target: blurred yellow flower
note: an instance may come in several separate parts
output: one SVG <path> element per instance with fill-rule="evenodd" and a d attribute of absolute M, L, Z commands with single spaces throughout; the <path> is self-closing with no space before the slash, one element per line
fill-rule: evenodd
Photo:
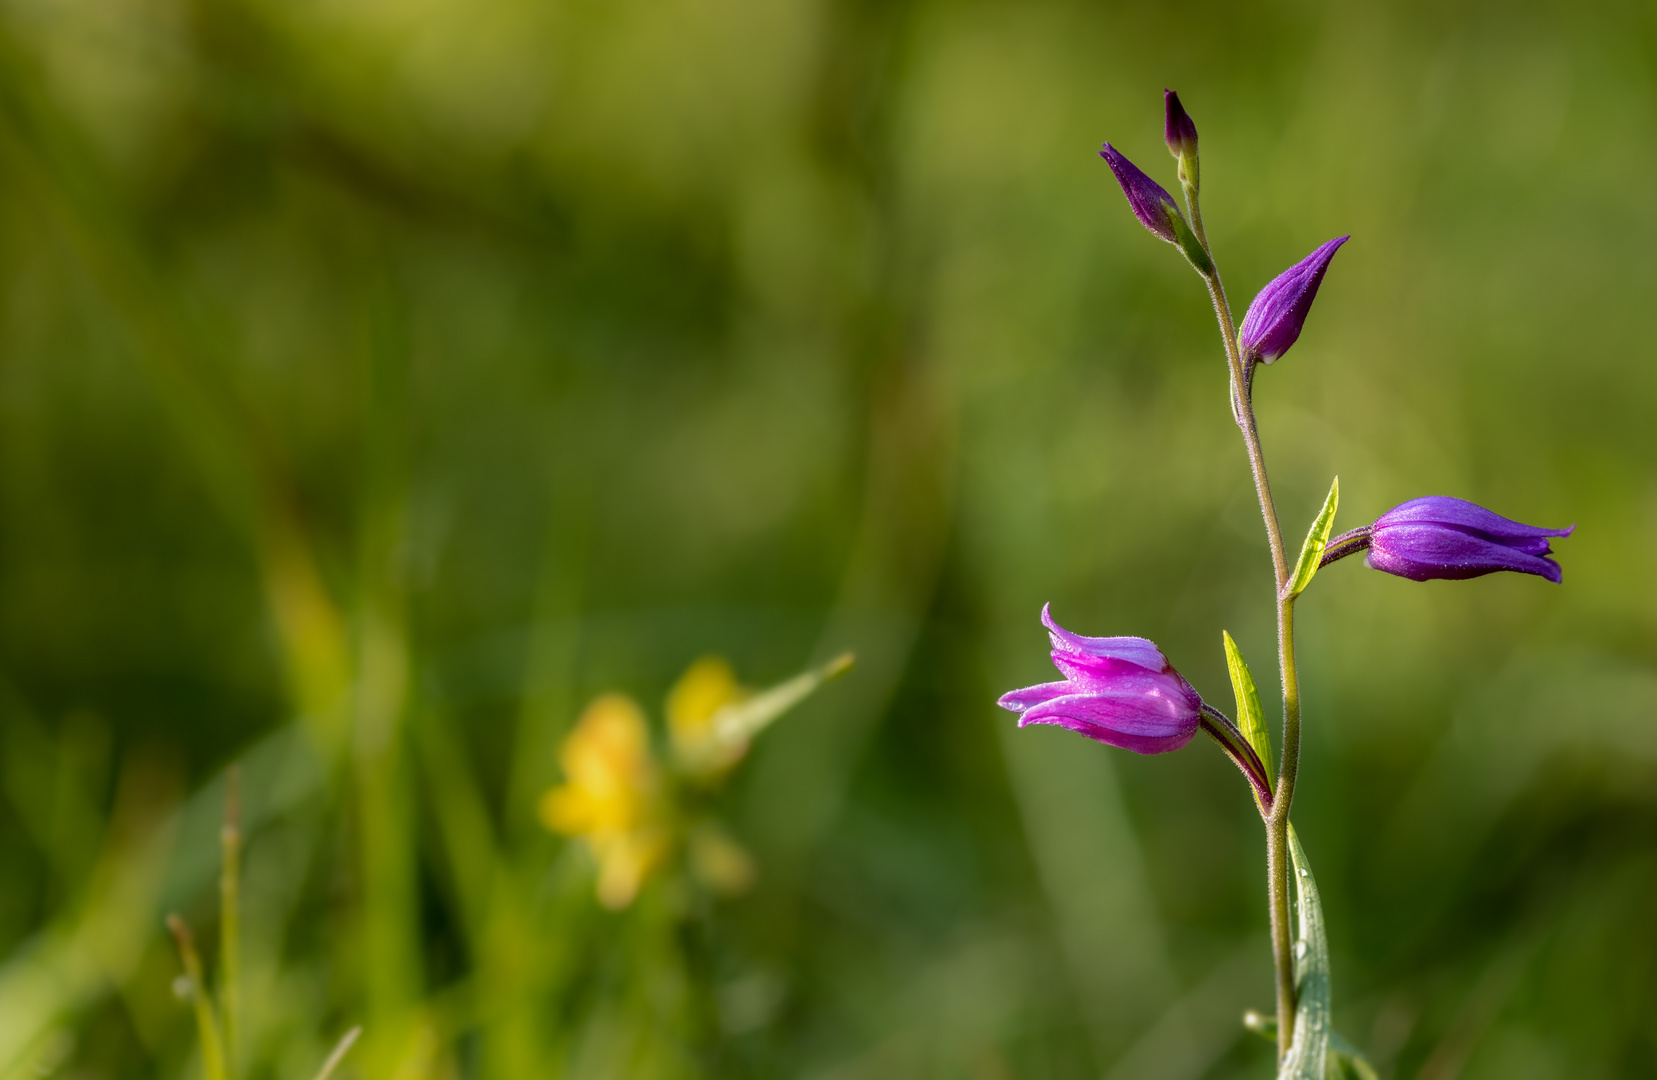
<path fill-rule="evenodd" d="M 667 836 L 660 818 L 658 771 L 650 753 L 647 723 L 637 704 L 623 694 L 606 694 L 594 700 L 582 714 L 560 748 L 560 761 L 568 782 L 545 793 L 539 807 L 539 817 L 549 829 L 584 840 L 598 864 L 597 896 L 602 905 L 615 910 L 630 905 L 645 878 L 666 853 Z"/>
<path fill-rule="evenodd" d="M 648 723 L 637 704 L 624 694 L 604 694 L 590 703 L 564 740 L 558 754 L 567 782 L 544 793 L 537 812 L 547 828 L 582 841 L 598 863 L 597 896 L 606 907 L 619 910 L 633 902 L 646 878 L 677 851 L 693 879 L 717 894 L 733 895 L 750 887 L 757 873 L 751 855 L 712 820 L 700 818 L 696 798 L 682 781 L 689 780 L 705 790 L 744 755 L 752 738 L 828 680 L 850 669 L 852 657 L 848 653 L 758 693 L 739 684 L 730 663 L 714 655 L 695 660 L 670 690 L 666 703 L 667 726 L 674 752 L 663 768 L 652 755 Z"/>
<path fill-rule="evenodd" d="M 746 700 L 752 692 L 739 684 L 730 664 L 722 657 L 706 656 L 694 661 L 670 690 L 666 704 L 668 727 L 676 753 L 682 762 L 699 772 L 713 772 L 729 766 L 739 759 L 747 749 L 747 739 L 733 739 L 718 730 L 714 722 L 721 710 Z"/>

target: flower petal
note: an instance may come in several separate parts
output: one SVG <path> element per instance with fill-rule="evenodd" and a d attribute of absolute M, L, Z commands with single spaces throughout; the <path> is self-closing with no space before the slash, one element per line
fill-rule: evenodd
<path fill-rule="evenodd" d="M 1386 512 L 1374 523 L 1378 529 L 1409 522 L 1432 523 L 1452 526 L 1480 533 L 1492 539 L 1512 540 L 1558 538 L 1571 535 L 1575 525 L 1562 529 L 1550 529 L 1529 525 L 1506 518 L 1470 501 L 1446 496 L 1429 496 L 1411 500 Z"/>
<path fill-rule="evenodd" d="M 1019 726 L 1040 723 L 1061 726 L 1104 743 L 1144 754 L 1171 752 L 1186 745 L 1198 729 L 1199 715 L 1181 696 L 1167 697 L 1143 693 L 1088 693 L 1057 697 L 1027 710 L 1019 720 Z"/>
<path fill-rule="evenodd" d="M 1043 607 L 1041 619 L 1049 631 L 1055 655 L 1062 652 L 1078 657 L 1092 657 L 1115 661 L 1155 672 L 1163 671 L 1169 666 L 1168 661 L 1154 643 L 1144 638 L 1129 636 L 1105 637 L 1088 637 L 1065 630 L 1052 618 L 1048 604 Z"/>
<path fill-rule="evenodd" d="M 1513 571 L 1537 575 L 1557 584 L 1562 581 L 1562 569 L 1549 558 L 1452 528 L 1429 525 L 1400 525 L 1377 533 L 1366 556 L 1366 563 L 1372 568 L 1417 581 L 1436 580 L 1461 580 L 1499 571 Z"/>
<path fill-rule="evenodd" d="M 998 699 L 997 704 L 1002 708 L 1017 712 L 1022 712 L 1055 698 L 1079 692 L 1079 688 L 1068 681 L 1039 684 L 1009 692 Z"/>

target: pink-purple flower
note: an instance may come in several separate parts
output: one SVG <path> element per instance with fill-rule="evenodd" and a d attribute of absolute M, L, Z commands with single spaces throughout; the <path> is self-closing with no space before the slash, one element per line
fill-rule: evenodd
<path fill-rule="evenodd" d="M 1189 742 L 1201 724 L 1203 703 L 1196 691 L 1184 680 L 1152 642 L 1140 637 L 1087 637 L 1069 632 L 1053 621 L 1048 607 L 1043 608 L 1042 621 L 1050 633 L 1053 662 L 1066 679 L 1012 691 L 999 699 L 998 705 L 1021 714 L 1018 725 L 1055 724 L 1113 746 L 1145 754 L 1162 753 L 1179 749 Z"/>
<path fill-rule="evenodd" d="M 1240 343 L 1245 355 L 1268 364 L 1287 352 L 1298 338 L 1328 267 L 1337 250 L 1350 238 L 1343 235 L 1323 244 L 1302 260 L 1278 276 L 1257 295 L 1246 313 L 1239 334 Z"/>
<path fill-rule="evenodd" d="M 1562 579 L 1562 570 L 1552 559 L 1551 539 L 1568 536 L 1575 528 L 1549 529 L 1516 522 L 1466 500 L 1443 496 L 1417 498 L 1389 510 L 1372 524 L 1331 540 L 1322 561 L 1327 563 L 1367 548 L 1366 562 L 1371 568 L 1416 581 L 1465 579 L 1500 571 L 1511 571 L 1536 575 L 1558 584 Z"/>

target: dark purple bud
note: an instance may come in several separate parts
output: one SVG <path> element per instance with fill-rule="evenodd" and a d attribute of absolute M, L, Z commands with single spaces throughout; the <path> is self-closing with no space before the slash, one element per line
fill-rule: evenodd
<path fill-rule="evenodd" d="M 1068 632 L 1053 621 L 1048 607 L 1043 607 L 1042 620 L 1050 632 L 1053 662 L 1066 679 L 1016 690 L 1003 696 L 997 704 L 1021 714 L 1019 725 L 1055 724 L 1113 746 L 1145 754 L 1170 752 L 1189 743 L 1202 721 L 1202 700 L 1151 641 L 1136 637 L 1086 637 Z"/>
<path fill-rule="evenodd" d="M 1515 522 L 1468 501 L 1442 496 L 1413 499 L 1383 514 L 1369 529 L 1366 563 L 1372 568 L 1415 581 L 1467 579 L 1498 571 L 1512 571 L 1537 575 L 1558 584 L 1562 579 L 1561 568 L 1551 560 L 1550 539 L 1568 536 L 1575 528 L 1548 529 Z"/>
<path fill-rule="evenodd" d="M 1240 332 L 1240 343 L 1245 354 L 1269 364 L 1288 351 L 1298 338 L 1329 264 L 1337 250 L 1350 238 L 1341 236 L 1326 243 L 1272 281 L 1256 296 L 1245 315 Z"/>
<path fill-rule="evenodd" d="M 1107 142 L 1099 153 L 1110 167 L 1128 200 L 1135 215 L 1148 230 L 1168 242 L 1178 244 L 1184 223 L 1176 203 L 1170 194 Z"/>
<path fill-rule="evenodd" d="M 1197 132 L 1194 123 L 1183 107 L 1175 91 L 1165 89 L 1165 141 L 1170 154 L 1177 158 L 1197 156 Z"/>

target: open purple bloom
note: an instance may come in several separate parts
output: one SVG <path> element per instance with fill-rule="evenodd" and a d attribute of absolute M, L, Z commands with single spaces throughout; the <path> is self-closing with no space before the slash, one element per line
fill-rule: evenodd
<path fill-rule="evenodd" d="M 1558 583 L 1563 579 L 1560 567 L 1552 561 L 1550 539 L 1568 536 L 1575 528 L 1547 529 L 1513 521 L 1468 501 L 1444 496 L 1431 496 L 1411 500 L 1383 514 L 1373 525 L 1357 529 L 1331 541 L 1322 560 L 1325 564 L 1367 548 L 1366 564 L 1375 569 L 1417 581 L 1440 579 L 1459 580 L 1499 571 L 1530 573 Z"/>
<path fill-rule="evenodd" d="M 1342 236 L 1325 243 L 1272 281 L 1253 300 L 1243 320 L 1239 336 L 1243 352 L 1269 364 L 1288 351 L 1298 338 L 1330 262 L 1339 248 L 1350 237 Z"/>
<path fill-rule="evenodd" d="M 1053 723 L 1107 744 L 1145 754 L 1169 752 L 1183 747 L 1194 736 L 1201 722 L 1202 699 L 1151 641 L 1137 637 L 1084 637 L 1060 628 L 1044 605 L 1042 621 L 1050 633 L 1053 662 L 1066 679 L 1013 691 L 998 699 L 1002 707 L 1021 714 L 1018 726 Z"/>
<path fill-rule="evenodd" d="M 1125 194 L 1136 217 L 1150 232 L 1171 243 L 1180 243 L 1178 224 L 1184 223 L 1178 208 L 1171 195 L 1107 142 L 1099 153 L 1107 162 Z"/>
<path fill-rule="evenodd" d="M 1197 131 L 1193 121 L 1183 107 L 1175 91 L 1165 89 L 1165 141 L 1171 155 L 1177 158 L 1184 156 L 1193 157 L 1197 156 Z"/>

